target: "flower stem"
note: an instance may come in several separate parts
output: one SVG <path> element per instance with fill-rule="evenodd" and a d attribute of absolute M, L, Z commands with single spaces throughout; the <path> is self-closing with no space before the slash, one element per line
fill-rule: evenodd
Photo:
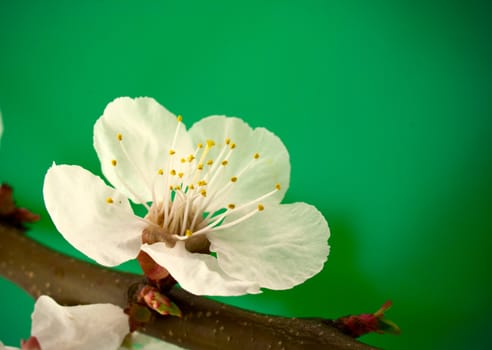
<path fill-rule="evenodd" d="M 174 288 L 166 294 L 179 307 L 183 314 L 181 318 L 157 315 L 139 331 L 190 349 L 236 349 L 240 348 L 285 349 L 339 349 L 366 350 L 374 348 L 345 335 L 322 319 L 302 319 L 271 316 L 243 310 L 188 293 L 182 289 Z M 71 258 L 45 247 L 24 235 L 22 231 L 14 227 L 0 223 L 0 274 L 18 285 L 36 298 L 43 294 L 49 295 L 61 304 L 68 305 L 96 303 L 110 303 L 123 307 L 128 306 L 128 292 L 131 286 L 142 282 L 143 276 L 114 271 Z"/>

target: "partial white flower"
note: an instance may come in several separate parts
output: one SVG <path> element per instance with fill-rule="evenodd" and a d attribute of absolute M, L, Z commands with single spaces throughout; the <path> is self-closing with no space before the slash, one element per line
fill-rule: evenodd
<path fill-rule="evenodd" d="M 42 296 L 37 300 L 32 317 L 31 335 L 37 338 L 43 350 L 56 350 L 60 349 L 71 350 L 118 349 L 124 338 L 129 332 L 128 317 L 120 307 L 110 304 L 96 304 L 64 307 L 57 304 L 54 300 L 47 296 Z"/>
<path fill-rule="evenodd" d="M 64 307 L 59 305 L 51 298 L 47 296 L 40 296 L 36 302 L 32 316 L 31 336 L 37 339 L 42 350 L 71 350 L 118 349 L 129 332 L 128 317 L 121 308 L 111 304 L 96 304 Z M 0 349 L 18 349 L 13 347 L 5 347 L 0 341 Z"/>
<path fill-rule="evenodd" d="M 44 181 L 44 195 L 46 206 L 57 228 L 72 245 L 102 265 L 114 266 L 137 256 L 141 250 L 166 269 L 186 289 L 195 294 L 218 295 L 237 295 L 260 292 L 260 288 L 286 289 L 301 283 L 320 271 L 329 253 L 329 230 L 326 221 L 315 207 L 302 203 L 280 205 L 289 183 L 290 165 L 287 150 L 279 138 L 264 128 L 253 129 L 240 119 L 221 116 L 212 116 L 201 120 L 187 131 L 180 116 L 176 117 L 151 98 L 119 98 L 108 105 L 94 127 L 94 144 L 105 176 L 115 188 L 109 187 L 98 177 L 78 166 L 54 165 L 49 169 Z M 148 209 L 143 219 L 134 214 L 128 198 Z"/>

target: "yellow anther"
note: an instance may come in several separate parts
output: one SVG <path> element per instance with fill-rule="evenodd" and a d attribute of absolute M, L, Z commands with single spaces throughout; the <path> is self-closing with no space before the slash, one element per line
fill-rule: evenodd
<path fill-rule="evenodd" d="M 112 165 L 115 166 L 117 165 L 117 162 L 114 158 L 111 162 Z"/>
<path fill-rule="evenodd" d="M 225 142 L 227 146 L 228 145 L 229 145 L 231 141 L 231 139 L 230 138 L 226 138 Z"/>
<path fill-rule="evenodd" d="M 158 169 L 157 173 L 159 174 L 157 175 L 163 175 L 164 171 L 163 173 L 163 169 Z"/>
<path fill-rule="evenodd" d="M 172 169 L 170 172 L 170 175 L 175 176 L 176 174 L 176 170 Z"/>
<path fill-rule="evenodd" d="M 194 190 L 195 188 L 194 184 L 190 184 L 189 187 L 190 190 Z"/>
<path fill-rule="evenodd" d="M 118 141 L 122 141 L 123 137 L 121 133 L 118 133 L 117 136 Z"/>
<path fill-rule="evenodd" d="M 177 121 L 180 122 L 182 122 L 183 117 L 180 115 L 177 116 Z"/>
<path fill-rule="evenodd" d="M 208 160 L 206 164 L 210 166 L 211 165 L 213 164 L 213 160 Z"/>
<path fill-rule="evenodd" d="M 207 184 L 208 183 L 204 180 L 200 180 L 199 182 L 198 180 L 198 186 L 206 186 Z"/>
<path fill-rule="evenodd" d="M 195 156 L 190 154 L 188 157 L 188 161 L 191 162 L 195 159 Z"/>
<path fill-rule="evenodd" d="M 174 187 L 174 190 L 179 191 L 177 190 L 181 190 L 181 186 L 178 185 Z"/>
<path fill-rule="evenodd" d="M 111 204 L 115 203 L 114 202 L 112 198 L 111 197 L 107 197 L 106 199 L 106 203 Z"/>
<path fill-rule="evenodd" d="M 258 211 L 263 211 L 264 210 L 264 206 L 262 204 L 258 204 Z"/>
<path fill-rule="evenodd" d="M 181 163 L 185 163 L 186 161 L 186 159 L 185 158 L 181 158 L 180 162 L 181 160 Z"/>
<path fill-rule="evenodd" d="M 179 178 L 181 178 L 185 175 L 183 174 L 185 173 L 181 172 L 179 173 L 178 174 Z"/>
<path fill-rule="evenodd" d="M 212 140 L 207 140 L 206 143 L 207 143 L 207 147 L 210 148 L 214 146 L 215 144 L 216 143 Z"/>
<path fill-rule="evenodd" d="M 188 237 L 192 236 L 193 233 L 192 232 L 190 229 L 188 229 L 185 231 L 185 235 Z"/>
<path fill-rule="evenodd" d="M 206 197 L 207 193 L 206 190 L 201 190 L 200 193 L 203 197 Z"/>
<path fill-rule="evenodd" d="M 228 162 L 227 160 L 223 160 L 221 164 L 224 166 L 225 166 L 229 163 Z"/>
<path fill-rule="evenodd" d="M 201 163 L 199 163 L 197 167 L 198 170 L 203 170 L 203 164 Z"/>
<path fill-rule="evenodd" d="M 236 182 L 237 181 L 237 177 L 236 176 L 232 176 L 234 177 L 231 177 L 230 181 L 232 182 Z"/>
<path fill-rule="evenodd" d="M 235 143 L 231 143 L 233 144 L 230 144 L 230 149 L 232 149 L 236 148 L 236 144 Z"/>
<path fill-rule="evenodd" d="M 235 208 L 235 204 L 231 204 L 233 203 L 229 204 L 228 203 L 228 208 L 232 210 L 233 209 Z"/>
<path fill-rule="evenodd" d="M 276 189 L 279 190 L 281 189 L 281 186 L 278 182 L 275 186 Z"/>
<path fill-rule="evenodd" d="M 198 145 L 198 148 L 203 148 L 203 144 L 202 143 L 198 143 L 197 147 Z"/>
<path fill-rule="evenodd" d="M 174 155 L 176 153 L 175 150 L 171 149 L 169 151 L 169 155 Z"/>
<path fill-rule="evenodd" d="M 259 153 L 255 153 L 254 155 L 254 159 L 257 159 L 261 156 L 260 155 Z"/>
<path fill-rule="evenodd" d="M 172 192 L 173 189 L 173 186 L 171 186 L 173 185 L 169 186 L 169 188 Z"/>

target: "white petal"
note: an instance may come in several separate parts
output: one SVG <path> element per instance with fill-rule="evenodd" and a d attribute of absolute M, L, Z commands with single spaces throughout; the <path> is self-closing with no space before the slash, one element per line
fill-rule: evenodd
<path fill-rule="evenodd" d="M 216 144 L 211 150 L 208 158 L 220 163 L 221 159 L 216 159 L 223 147 L 227 147 L 225 141 L 228 137 L 236 146 L 232 152 L 227 166 L 219 168 L 221 173 L 217 180 L 210 184 L 207 193 L 215 193 L 228 184 L 230 190 L 213 200 L 218 204 L 216 208 L 225 207 L 230 203 L 238 205 L 255 199 L 275 189 L 276 184 L 281 184 L 281 189 L 263 203 L 280 202 L 288 188 L 290 176 L 290 166 L 288 152 L 280 139 L 274 134 L 263 128 L 257 128 L 253 130 L 250 126 L 240 119 L 221 116 L 213 116 L 203 119 L 192 126 L 189 131 L 192 138 L 195 143 L 203 142 L 208 139 L 213 140 Z M 230 184 L 231 177 L 238 177 L 237 182 Z M 255 160 L 254 155 L 259 153 L 259 158 Z M 242 173 L 244 168 L 248 169 Z"/>
<path fill-rule="evenodd" d="M 78 166 L 62 165 L 53 165 L 48 171 L 45 177 L 43 191 L 46 207 L 55 225 L 67 241 L 79 250 L 99 263 L 108 266 L 114 266 L 136 257 L 139 251 L 141 242 L 141 233 L 146 225 L 134 215 L 127 198 L 117 191 L 108 186 L 98 177 Z M 113 200 L 112 204 L 107 203 L 108 198 Z"/>
<path fill-rule="evenodd" d="M 176 117 L 152 98 L 139 98 L 133 99 L 124 97 L 119 98 L 108 104 L 103 114 L 96 123 L 94 129 L 94 145 L 102 166 L 103 173 L 110 182 L 119 190 L 137 203 L 152 201 L 152 191 L 160 193 L 164 187 L 164 183 L 154 184 L 159 178 L 156 173 L 162 168 L 165 172 L 174 167 L 179 172 L 181 165 L 179 159 L 193 153 L 192 145 L 183 123 L 179 123 Z M 178 124 L 179 128 L 174 147 L 176 153 L 172 157 L 168 154 L 172 146 Z M 115 167 L 112 163 L 113 159 L 118 163 Z M 120 133 L 123 140 L 117 140 Z"/>
<path fill-rule="evenodd" d="M 54 300 L 47 296 L 41 296 L 36 302 L 32 316 L 32 322 L 31 335 L 37 338 L 43 350 L 57 350 L 61 349 L 70 350 L 118 349 L 124 338 L 129 333 L 128 318 L 120 307 L 110 304 L 99 304 L 65 307 L 58 305 Z"/>
<path fill-rule="evenodd" d="M 259 287 L 257 283 L 244 280 L 237 280 L 226 275 L 217 264 L 217 259 L 207 254 L 192 253 L 188 252 L 185 248 L 184 242 L 177 242 L 174 248 L 169 248 L 163 243 L 157 243 L 150 245 L 144 244 L 141 249 L 148 254 L 160 265 L 166 268 L 184 289 L 196 295 L 208 295 L 227 296 L 259 293 Z"/>
<path fill-rule="evenodd" d="M 303 282 L 317 273 L 321 270 L 329 252 L 327 241 L 329 237 L 329 230 L 327 222 L 319 211 L 315 207 L 302 203 L 290 204 L 268 207 L 251 218 L 234 227 L 209 234 L 211 245 L 210 249 L 216 252 L 220 267 L 227 273 L 235 278 L 256 281 L 263 287 L 274 289 L 287 289 Z"/>

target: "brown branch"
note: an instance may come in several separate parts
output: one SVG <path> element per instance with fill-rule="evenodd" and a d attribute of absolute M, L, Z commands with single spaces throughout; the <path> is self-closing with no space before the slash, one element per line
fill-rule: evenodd
<path fill-rule="evenodd" d="M 182 310 L 183 318 L 157 316 L 140 331 L 190 349 L 249 349 L 253 348 L 270 349 L 352 349 L 359 350 L 376 349 L 345 335 L 330 325 L 331 320 L 289 318 L 264 315 L 243 310 L 190 294 L 181 289 L 174 288 L 167 294 Z M 35 298 L 43 294 L 49 295 L 62 304 L 67 305 L 97 303 L 111 303 L 125 308 L 128 303 L 128 292 L 131 286 L 142 282 L 143 276 L 114 271 L 68 257 L 43 246 L 23 235 L 22 231 L 0 223 L 0 274 L 20 286 Z"/>

